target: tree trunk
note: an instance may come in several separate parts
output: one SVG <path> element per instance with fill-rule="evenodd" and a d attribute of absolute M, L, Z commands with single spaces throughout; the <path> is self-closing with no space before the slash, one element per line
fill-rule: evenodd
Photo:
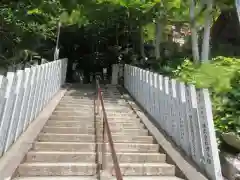
<path fill-rule="evenodd" d="M 160 57 L 160 50 L 161 36 L 161 22 L 160 24 L 159 19 L 156 23 L 156 32 L 155 47 L 155 53 L 156 59 L 159 59 Z"/>
<path fill-rule="evenodd" d="M 145 57 L 144 44 L 144 33 L 142 25 L 141 24 L 139 29 L 140 37 L 140 48 L 141 60 L 141 64 L 144 64 Z"/>
<path fill-rule="evenodd" d="M 205 17 L 204 30 L 202 46 L 201 59 L 202 62 L 208 62 L 209 60 L 210 41 L 210 34 L 212 21 L 212 17 L 211 13 L 213 4 L 213 0 L 208 0 L 207 3 L 207 9 L 205 13 Z"/>
<path fill-rule="evenodd" d="M 143 28 L 140 24 L 140 49 L 141 55 L 144 59 L 145 58 L 144 45 L 144 33 Z"/>
<path fill-rule="evenodd" d="M 191 27 L 191 32 L 192 48 L 192 52 L 194 63 L 199 63 L 200 56 L 199 55 L 198 37 L 197 31 L 195 23 L 195 4 L 194 0 L 191 0 L 190 11 Z"/>

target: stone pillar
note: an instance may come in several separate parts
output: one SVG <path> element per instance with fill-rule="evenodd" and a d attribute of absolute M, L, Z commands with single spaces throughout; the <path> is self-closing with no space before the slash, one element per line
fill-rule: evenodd
<path fill-rule="evenodd" d="M 112 77 L 111 84 L 113 85 L 117 85 L 118 84 L 119 72 L 119 65 L 118 64 L 114 64 L 113 66 L 112 64 Z"/>

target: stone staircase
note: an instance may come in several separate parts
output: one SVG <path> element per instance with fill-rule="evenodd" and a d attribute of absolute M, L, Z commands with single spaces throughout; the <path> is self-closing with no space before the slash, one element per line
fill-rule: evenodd
<path fill-rule="evenodd" d="M 97 160 L 96 145 L 97 143 L 101 149 L 101 140 L 102 124 L 99 117 L 94 118 L 94 90 L 87 88 L 81 90 L 77 89 L 70 89 L 57 107 L 39 135 L 35 142 L 23 161 L 19 166 L 15 174 L 14 180 L 51 180 L 56 179 L 61 180 L 92 180 L 97 179 L 97 174 L 103 172 L 99 170 L 98 162 L 102 160 Z M 120 168 L 125 180 L 181 180 L 175 176 L 175 166 L 166 163 L 166 155 L 159 151 L 159 145 L 154 143 L 154 138 L 148 134 L 148 131 L 122 98 L 116 87 L 110 87 L 103 91 L 104 102 L 107 113 L 108 119 L 114 142 L 117 155 L 119 160 Z M 108 144 L 106 144 L 107 151 L 106 155 L 107 165 L 106 171 L 109 176 L 103 175 L 100 179 L 117 179 L 113 176 L 115 172 L 113 168 L 110 150 Z"/>

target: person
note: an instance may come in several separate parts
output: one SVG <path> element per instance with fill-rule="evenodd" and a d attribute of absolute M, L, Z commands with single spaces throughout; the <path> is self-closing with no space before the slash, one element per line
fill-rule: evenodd
<path fill-rule="evenodd" d="M 90 72 L 90 85 L 92 83 L 93 79 L 93 74 L 94 73 Z"/>
<path fill-rule="evenodd" d="M 96 72 L 95 74 L 96 80 L 97 78 L 100 82 L 102 80 L 101 76 L 101 72 Z"/>
<path fill-rule="evenodd" d="M 76 71 L 77 63 L 75 62 L 73 62 L 72 67 L 72 71 L 73 75 L 72 76 L 74 81 L 77 81 L 78 78 L 77 77 Z"/>
<path fill-rule="evenodd" d="M 106 80 L 107 72 L 107 68 L 103 68 L 103 72 L 104 80 Z"/>

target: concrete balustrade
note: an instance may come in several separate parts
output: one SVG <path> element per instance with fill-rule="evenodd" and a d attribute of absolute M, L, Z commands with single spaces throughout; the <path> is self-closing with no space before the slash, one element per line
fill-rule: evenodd
<path fill-rule="evenodd" d="M 124 83 L 125 87 L 129 92 L 141 105 L 157 122 L 161 127 L 187 155 L 191 157 L 200 168 L 205 171 L 209 178 L 213 180 L 222 180 L 221 168 L 219 159 L 217 143 L 215 133 L 210 96 L 207 89 L 196 89 L 194 85 L 186 84 L 162 75 L 145 70 L 129 65 L 125 65 L 124 70 Z M 114 68 L 118 69 L 115 64 Z"/>
<path fill-rule="evenodd" d="M 8 72 L 6 76 L 0 76 L 0 156 L 3 156 L 4 154 L 10 147 L 27 128 L 31 123 L 38 115 L 39 113 L 60 88 L 65 81 L 67 65 L 67 59 L 62 59 L 40 65 L 34 66 L 31 68 L 27 68 L 23 70 L 18 70 L 15 72 Z"/>

